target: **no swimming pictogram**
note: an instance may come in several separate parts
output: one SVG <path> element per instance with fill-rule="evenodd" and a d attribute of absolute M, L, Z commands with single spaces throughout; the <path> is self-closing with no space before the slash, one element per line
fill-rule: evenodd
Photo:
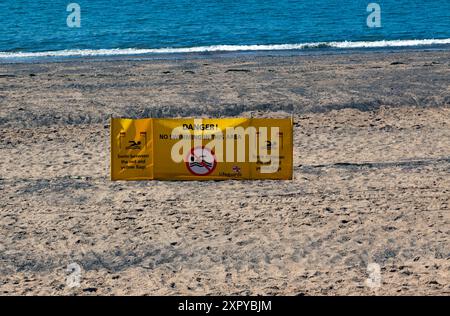
<path fill-rule="evenodd" d="M 197 176 L 204 176 L 208 175 L 212 173 L 216 167 L 217 163 L 216 158 L 214 154 L 210 149 L 203 147 L 194 147 L 187 156 L 185 161 L 188 170 L 193 174 Z"/>

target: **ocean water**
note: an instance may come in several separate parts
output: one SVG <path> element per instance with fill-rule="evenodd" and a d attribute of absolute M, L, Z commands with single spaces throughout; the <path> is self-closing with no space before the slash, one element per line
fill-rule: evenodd
<path fill-rule="evenodd" d="M 0 59 L 11 58 L 26 58 L 43 56 L 120 55 L 224 51 L 261 50 L 315 50 L 331 48 L 340 49 L 383 47 L 397 47 L 450 45 L 450 0 L 427 0 L 421 1 L 399 0 L 334 0 L 170 0 L 51 0 L 0 0 Z M 379 3 L 381 10 L 380 27 L 368 27 L 367 22 L 367 5 L 372 2 Z M 67 22 L 67 5 L 73 1 L 80 5 L 80 27 L 68 27 Z"/>

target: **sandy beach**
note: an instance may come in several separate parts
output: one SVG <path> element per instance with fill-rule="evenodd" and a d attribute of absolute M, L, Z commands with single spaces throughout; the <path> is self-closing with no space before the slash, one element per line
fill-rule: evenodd
<path fill-rule="evenodd" d="M 329 295 L 450 295 L 450 50 L 437 51 L 405 51 L 299 56 L 248 56 L 196 58 L 105 60 L 74 59 L 63 62 L 0 64 L 0 295 Z M 109 181 L 109 117 L 278 117 L 294 114 L 294 181 L 114 182 Z M 80 286 L 67 287 L 67 266 L 74 263 L 81 267 Z M 368 286 L 368 266 L 374 263 L 380 266 L 381 286 Z"/>

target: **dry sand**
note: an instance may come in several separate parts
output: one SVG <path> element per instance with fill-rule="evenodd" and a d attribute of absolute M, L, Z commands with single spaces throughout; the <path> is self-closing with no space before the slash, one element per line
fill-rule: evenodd
<path fill-rule="evenodd" d="M 450 295 L 450 51 L 317 56 L 281 56 L 162 60 L 94 61 L 0 65 L 0 294 L 110 295 L 205 294 L 343 295 L 352 294 L 427 294 Z M 291 112 L 295 114 L 294 181 L 162 182 L 110 182 L 109 177 L 109 116 L 139 117 L 277 115 Z M 68 288 L 66 267 L 73 262 L 82 266 L 81 287 Z M 371 288 L 365 284 L 370 262 L 381 266 L 381 287 Z"/>

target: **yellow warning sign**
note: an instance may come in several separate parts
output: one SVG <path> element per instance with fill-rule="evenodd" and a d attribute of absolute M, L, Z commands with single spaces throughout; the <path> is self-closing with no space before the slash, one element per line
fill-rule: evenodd
<path fill-rule="evenodd" d="M 292 119 L 229 118 L 221 119 L 132 119 L 112 118 L 111 123 L 111 180 L 214 180 L 237 179 L 292 179 L 293 167 L 293 124 Z"/>

